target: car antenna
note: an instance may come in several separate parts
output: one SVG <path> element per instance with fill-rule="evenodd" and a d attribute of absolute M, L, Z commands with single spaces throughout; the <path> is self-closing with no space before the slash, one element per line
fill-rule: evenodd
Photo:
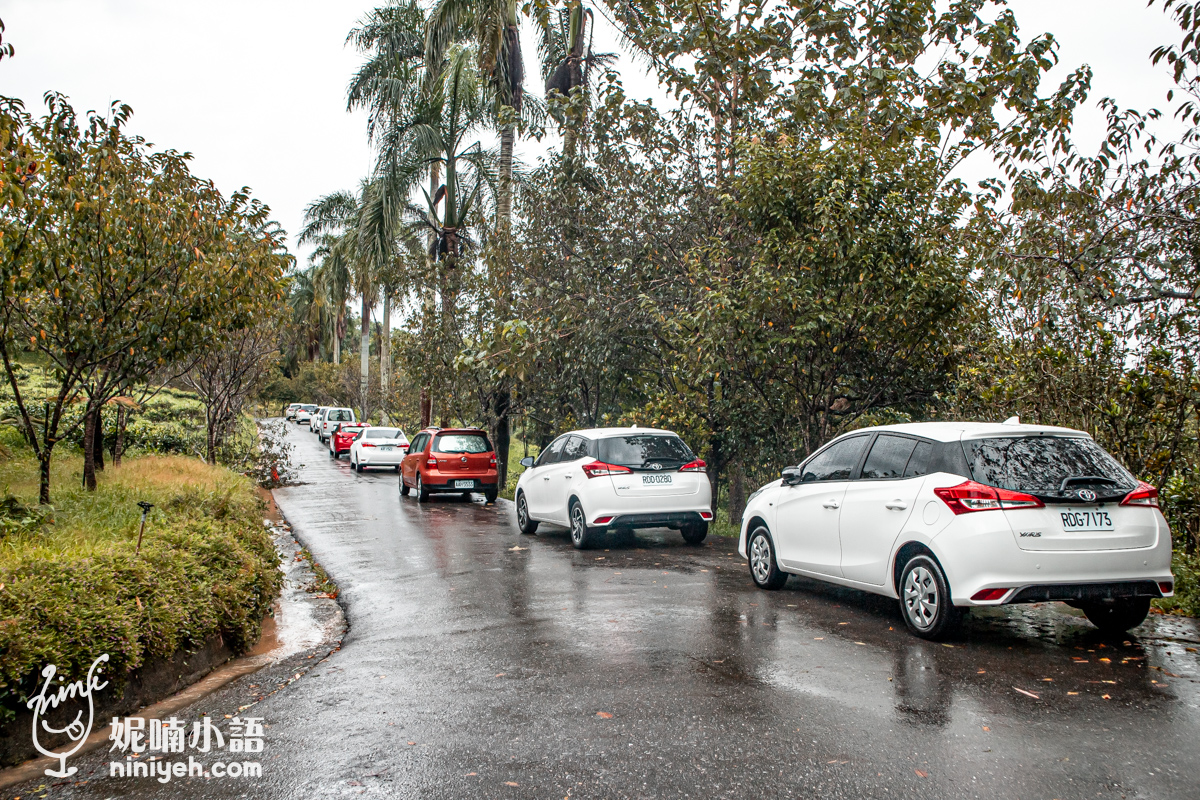
<path fill-rule="evenodd" d="M 1002 424 L 1009 425 L 1017 425 L 1021 424 L 1020 419 L 1018 415 L 1014 415 L 1005 420 Z"/>

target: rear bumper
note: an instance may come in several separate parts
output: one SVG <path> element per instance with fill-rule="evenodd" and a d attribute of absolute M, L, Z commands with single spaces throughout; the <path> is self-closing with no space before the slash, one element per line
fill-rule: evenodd
<path fill-rule="evenodd" d="M 468 491 L 485 492 L 497 489 L 498 481 L 497 476 L 493 475 L 483 478 L 475 476 L 465 476 L 447 479 L 443 476 L 422 476 L 424 486 L 430 493 L 445 492 L 459 492 Z M 474 485 L 470 488 L 461 488 L 456 486 L 455 481 L 471 480 Z M 434 483 L 433 480 L 442 480 L 446 482 Z"/>
<path fill-rule="evenodd" d="M 364 466 L 387 466 L 391 467 L 398 466 L 402 461 L 405 456 L 405 452 L 398 450 L 397 451 L 381 453 L 369 453 L 361 451 L 358 457 L 359 463 Z"/>
<path fill-rule="evenodd" d="M 622 514 L 614 516 L 609 522 L 603 523 L 605 527 L 634 528 L 669 527 L 676 528 L 686 525 L 705 524 L 711 521 L 711 513 L 706 520 L 700 511 L 674 511 L 666 512 L 631 514 Z M 601 519 L 607 514 L 598 514 L 594 518 Z"/>
<path fill-rule="evenodd" d="M 1020 588 L 1014 591 L 1009 599 L 1004 600 L 1004 604 L 1014 604 L 1053 601 L 1078 602 L 1135 597 L 1147 597 L 1158 598 L 1168 596 L 1174 592 L 1163 593 L 1157 582 L 1146 580 L 1069 584 L 1039 584 Z"/>

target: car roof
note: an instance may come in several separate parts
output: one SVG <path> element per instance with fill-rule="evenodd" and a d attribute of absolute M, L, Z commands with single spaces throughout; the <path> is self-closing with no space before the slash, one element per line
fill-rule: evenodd
<path fill-rule="evenodd" d="M 610 427 L 586 429 L 580 429 L 567 432 L 561 435 L 576 434 L 592 439 L 613 438 L 618 436 L 648 434 L 655 434 L 676 436 L 677 434 L 673 431 L 662 429 L 630 426 L 632 427 Z"/>
<path fill-rule="evenodd" d="M 439 429 L 426 429 L 422 432 L 430 432 L 439 435 L 448 433 L 457 434 L 463 433 L 482 434 L 486 434 L 485 430 L 478 428 L 443 428 Z"/>
<path fill-rule="evenodd" d="M 899 424 L 869 427 L 855 430 L 843 435 L 869 432 L 888 432 L 908 434 L 942 442 L 950 442 L 966 439 L 1047 435 L 1092 438 L 1085 432 L 1063 427 L 1014 423 L 942 421 Z"/>

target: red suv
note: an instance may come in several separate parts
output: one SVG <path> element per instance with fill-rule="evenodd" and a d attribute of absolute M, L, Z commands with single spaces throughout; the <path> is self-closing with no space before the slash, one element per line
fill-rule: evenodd
<path fill-rule="evenodd" d="M 356 422 L 339 422 L 329 437 L 329 447 L 331 457 L 336 459 L 345 453 L 349 453 L 351 446 L 361 431 L 372 426 L 366 423 Z"/>
<path fill-rule="evenodd" d="M 439 429 L 429 428 L 420 432 L 413 438 L 408 452 L 401 464 L 399 484 L 400 494 L 406 496 L 414 488 L 419 502 L 426 502 L 432 493 L 457 492 L 469 497 L 472 491 L 483 492 L 489 504 L 496 501 L 498 476 L 495 452 L 485 432 L 476 428 Z"/>

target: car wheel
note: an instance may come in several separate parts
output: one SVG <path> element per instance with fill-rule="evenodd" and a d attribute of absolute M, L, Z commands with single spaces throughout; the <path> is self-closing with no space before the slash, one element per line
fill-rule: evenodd
<path fill-rule="evenodd" d="M 485 496 L 485 504 L 495 504 L 498 496 L 498 490 L 488 490 L 484 492 Z"/>
<path fill-rule="evenodd" d="M 1080 608 L 1091 622 L 1105 634 L 1122 634 L 1144 622 L 1149 613 L 1150 605 L 1150 597 L 1131 597 L 1080 604 Z"/>
<path fill-rule="evenodd" d="M 416 494 L 418 502 L 426 502 L 429 500 L 430 494 L 429 490 L 424 486 L 423 479 L 418 471 L 416 479 Z"/>
<path fill-rule="evenodd" d="M 408 496 L 410 492 L 409 486 L 404 482 L 402 473 L 399 477 L 399 492 L 401 496 Z"/>
<path fill-rule="evenodd" d="M 955 629 L 960 618 L 960 610 L 953 606 L 947 580 L 937 561 L 926 555 L 917 555 L 906 563 L 900 577 L 900 602 L 902 614 L 910 631 L 920 637 L 934 640 L 943 638 Z"/>
<path fill-rule="evenodd" d="M 570 534 L 572 543 L 575 548 L 581 550 L 590 548 L 593 544 L 595 539 L 601 533 L 601 529 L 590 527 L 586 524 L 586 517 L 581 504 L 575 499 L 571 504 L 569 513 L 570 517 Z"/>
<path fill-rule="evenodd" d="M 516 500 L 516 511 L 518 527 L 522 534 L 531 535 L 535 534 L 538 528 L 539 523 L 531 519 L 528 512 L 526 497 L 523 492 L 518 492 Z"/>
<path fill-rule="evenodd" d="M 768 530 L 765 526 L 760 526 L 751 533 L 747 548 L 749 565 L 752 579 L 759 588 L 770 590 L 776 590 L 785 585 L 788 574 L 779 569 L 774 552 L 773 541 Z"/>
<path fill-rule="evenodd" d="M 358 473 L 362 473 L 363 468 L 360 462 L 355 459 L 352 464 L 354 470 Z"/>
<path fill-rule="evenodd" d="M 692 545 L 697 545 L 702 543 L 705 539 L 708 532 L 708 523 L 699 523 L 682 526 L 681 531 L 682 535 L 686 543 Z"/>

